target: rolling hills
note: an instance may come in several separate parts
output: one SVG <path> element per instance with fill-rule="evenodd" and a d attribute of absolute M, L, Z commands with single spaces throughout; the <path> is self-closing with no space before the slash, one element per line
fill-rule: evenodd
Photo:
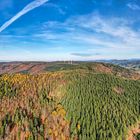
<path fill-rule="evenodd" d="M 133 133 L 132 137 L 130 137 L 131 128 L 139 124 L 140 118 L 140 75 L 131 70 L 115 65 L 102 63 L 82 62 L 67 63 L 57 62 L 50 63 L 34 62 L 14 62 L 12 63 L 1 63 L 0 67 L 1 71 L 0 82 L 0 139 L 9 140 L 15 139 L 26 140 L 65 140 L 73 139 L 74 140 L 127 140 L 138 139 L 139 135 L 138 133 Z"/>
<path fill-rule="evenodd" d="M 81 62 L 75 61 L 73 62 L 69 61 L 63 62 L 60 61 L 56 62 L 1 62 L 0 65 L 0 74 L 6 74 L 4 73 L 11 74 L 19 73 L 24 74 L 36 74 L 41 73 L 52 72 L 66 70 L 75 70 L 79 69 L 86 70 L 90 70 L 94 72 L 103 72 L 118 75 L 129 78 L 138 79 L 140 78 L 138 73 L 135 71 L 131 69 L 126 69 L 120 66 L 108 63 L 104 63 L 100 62 L 101 63 L 95 62 Z"/>
<path fill-rule="evenodd" d="M 99 61 L 102 62 L 111 63 L 116 65 L 120 65 L 119 66 L 134 70 L 138 72 L 140 72 L 140 59 L 127 59 L 129 60 L 125 59 L 127 60 L 105 60 L 107 61 L 103 60 L 105 61 Z"/>

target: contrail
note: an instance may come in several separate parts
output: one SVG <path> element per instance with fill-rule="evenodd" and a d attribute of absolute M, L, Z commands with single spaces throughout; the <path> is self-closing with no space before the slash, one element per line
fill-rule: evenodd
<path fill-rule="evenodd" d="M 26 6 L 18 13 L 13 17 L 2 25 L 0 28 L 0 32 L 1 32 L 7 28 L 9 26 L 15 21 L 22 16 L 32 10 L 42 5 L 47 2 L 49 1 L 47 0 L 36 0 L 30 3 Z"/>

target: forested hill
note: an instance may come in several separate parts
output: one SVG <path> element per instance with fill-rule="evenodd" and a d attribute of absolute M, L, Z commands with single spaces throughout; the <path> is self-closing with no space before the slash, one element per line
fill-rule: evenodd
<path fill-rule="evenodd" d="M 25 73 L 3 74 L 0 77 L 0 139 L 5 140 L 17 140 L 15 139 L 24 140 L 135 140 L 133 139 L 139 140 L 140 134 L 139 135 L 140 109 L 140 85 L 139 74 L 134 73 L 131 71 L 111 64 L 97 63 L 88 63 L 60 64 L 56 64 L 47 66 L 47 70 L 39 73 Z M 132 128 L 137 129 L 134 132 Z"/>
<path fill-rule="evenodd" d="M 124 68 L 120 66 L 112 64 L 101 63 L 95 62 L 77 62 L 68 61 L 64 62 L 6 62 L 1 62 L 0 65 L 0 74 L 13 74 L 17 73 L 26 74 L 34 74 L 50 72 L 60 71 L 67 70 L 75 70 L 79 69 L 84 70 L 89 70 L 93 72 L 100 73 L 98 72 L 108 73 L 123 77 L 134 79 L 140 79 L 140 75 L 136 72 L 132 70 Z"/>
<path fill-rule="evenodd" d="M 129 59 L 127 60 L 101 60 L 97 62 L 101 62 L 110 63 L 117 65 L 130 69 L 134 70 L 138 72 L 140 72 L 140 59 Z"/>

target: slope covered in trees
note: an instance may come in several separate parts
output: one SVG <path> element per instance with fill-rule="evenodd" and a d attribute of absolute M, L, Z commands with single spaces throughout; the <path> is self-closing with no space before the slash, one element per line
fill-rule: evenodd
<path fill-rule="evenodd" d="M 68 120 L 72 122 L 70 126 L 71 137 L 77 135 L 79 139 L 84 140 L 89 140 L 93 139 L 102 140 L 116 140 L 114 139 L 121 140 L 126 139 L 127 133 L 128 128 L 139 120 L 140 116 L 140 82 L 118 78 L 111 75 L 103 74 L 93 74 L 89 73 L 83 76 L 79 75 L 72 76 L 72 82 L 67 88 L 67 93 L 65 97 L 62 102 L 63 106 L 67 111 L 67 116 Z"/>
<path fill-rule="evenodd" d="M 100 63 L 99 64 L 95 63 L 94 65 L 88 64 L 82 65 L 82 68 L 68 68 L 64 70 L 39 74 L 5 74 L 0 76 L 0 139 L 9 140 L 15 139 L 26 140 L 38 140 L 42 139 L 55 140 L 55 139 L 62 140 L 76 139 L 81 140 L 127 140 L 127 135 L 130 128 L 140 120 L 140 81 L 135 79 L 133 74 L 126 69 L 112 65 Z M 139 138 L 139 134 L 135 134 L 134 138 Z"/>
<path fill-rule="evenodd" d="M 124 77 L 136 79 L 140 79 L 140 75 L 135 72 L 133 71 L 135 70 L 126 69 L 116 65 L 110 64 L 101 63 L 93 62 L 83 62 L 73 61 L 75 62 L 69 61 L 63 62 L 59 61 L 61 62 L 6 62 L 0 63 L 0 74 L 13 74 L 17 73 L 26 74 L 35 74 L 47 72 L 51 72 L 67 70 L 75 70 L 79 69 L 86 70 L 90 70 L 93 72 L 104 72 L 117 75 Z"/>

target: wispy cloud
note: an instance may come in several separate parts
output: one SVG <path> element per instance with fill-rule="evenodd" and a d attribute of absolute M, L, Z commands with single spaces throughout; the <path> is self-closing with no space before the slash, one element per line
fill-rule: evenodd
<path fill-rule="evenodd" d="M 25 7 L 18 13 L 8 21 L 1 26 L 0 28 L 0 32 L 1 32 L 9 26 L 15 21 L 22 16 L 32 10 L 42 5 L 48 1 L 49 0 L 36 0 L 30 3 Z"/>
<path fill-rule="evenodd" d="M 66 8 L 63 8 L 59 5 L 52 3 L 50 3 L 43 6 L 47 6 L 50 7 L 58 11 L 60 14 L 65 15 L 67 13 L 63 10 Z"/>
<path fill-rule="evenodd" d="M 130 9 L 135 10 L 140 10 L 140 6 L 136 4 L 132 3 L 128 3 L 127 5 Z"/>
<path fill-rule="evenodd" d="M 93 56 L 93 54 L 87 53 L 71 53 L 71 55 L 83 57 L 86 57 Z"/>
<path fill-rule="evenodd" d="M 108 19 L 98 14 L 94 13 L 92 13 L 92 14 L 80 16 L 73 17 L 67 20 L 63 23 L 59 22 L 50 22 L 44 23 L 41 27 L 41 31 L 39 28 L 39 32 L 34 34 L 33 36 L 38 37 L 41 39 L 46 39 L 50 40 L 50 39 L 54 40 L 58 40 L 62 41 L 63 40 L 73 42 L 71 41 L 78 42 L 93 45 L 103 46 L 116 48 L 121 47 L 139 47 L 140 42 L 139 37 L 140 39 L 140 31 L 136 31 L 133 27 L 134 21 L 131 21 L 127 19 L 113 17 Z"/>
<path fill-rule="evenodd" d="M 76 56 L 84 57 L 88 57 L 100 55 L 99 53 L 71 53 L 71 55 Z"/>
<path fill-rule="evenodd" d="M 42 56 L 42 53 L 44 52 L 43 56 L 45 59 L 47 53 L 48 59 L 58 60 L 59 58 L 64 60 L 67 55 L 68 59 L 81 60 L 105 59 L 113 58 L 112 59 L 137 58 L 139 57 L 140 47 L 140 30 L 135 30 L 134 26 L 136 21 L 123 18 L 113 17 L 107 18 L 101 15 L 96 13 L 85 15 L 72 17 L 68 19 L 64 22 L 56 22 L 50 21 L 41 25 L 34 26 L 33 33 L 30 28 L 26 28 L 24 33 L 19 30 L 18 34 L 23 37 L 26 36 L 26 31 L 27 33 L 31 32 L 30 36 L 28 33 L 27 39 L 33 40 L 37 43 L 38 42 L 43 42 L 44 46 L 44 50 L 39 56 Z M 12 36 L 11 39 L 19 40 L 19 36 Z M 7 35 L 3 36 L 6 42 Z M 61 48 L 58 52 L 58 47 L 59 45 Z M 33 44 L 29 44 L 30 46 L 34 46 Z M 9 40 L 10 36 L 7 40 Z"/>
<path fill-rule="evenodd" d="M 112 17 L 114 18 L 107 19 L 98 14 L 91 14 L 93 15 L 88 15 L 83 17 L 83 16 L 80 17 L 76 20 L 72 20 L 76 22 L 75 24 L 76 24 L 82 28 L 84 28 L 86 30 L 98 33 L 100 37 L 108 36 L 109 38 L 109 40 L 107 39 L 106 38 L 104 42 L 107 46 L 106 42 L 110 42 L 109 45 L 112 42 L 113 38 L 116 39 L 118 46 L 121 42 L 122 45 L 128 46 L 138 46 L 139 48 L 140 40 L 139 42 L 140 33 L 139 31 L 135 31 L 133 27 L 133 22 L 129 20 L 125 19 L 118 18 Z M 116 43 L 113 42 L 114 46 L 116 46 Z M 85 21 L 88 20 L 88 23 Z M 101 40 L 103 39 L 98 39 Z"/>
<path fill-rule="evenodd" d="M 40 36 L 42 39 L 45 38 L 47 39 L 50 35 L 54 39 L 62 42 L 66 41 L 70 43 L 71 45 L 72 41 L 76 49 L 76 45 L 80 44 L 83 46 L 87 47 L 86 54 L 81 54 L 84 58 L 87 57 L 87 53 L 88 54 L 92 54 L 91 51 L 93 50 L 93 55 L 88 56 L 89 57 L 93 58 L 95 53 L 100 53 L 100 51 L 102 55 L 98 56 L 96 55 L 97 58 L 104 56 L 104 55 L 112 57 L 119 57 L 123 56 L 124 57 L 130 57 L 130 55 L 134 56 L 138 55 L 137 52 L 140 51 L 140 39 L 139 41 L 140 36 L 140 32 L 139 30 L 135 30 L 134 26 L 135 24 L 135 20 L 131 20 L 123 18 L 114 17 L 110 17 L 109 19 L 96 13 L 92 13 L 92 14 L 73 17 L 69 19 L 63 23 L 58 22 L 48 23 L 47 24 L 44 28 L 42 34 L 40 32 Z M 80 56 L 79 49 L 73 53 L 71 53 L 71 55 Z M 55 32 L 55 27 L 56 28 L 61 31 L 59 33 Z M 116 55 L 113 56 L 113 55 L 115 51 Z M 47 32 L 50 31 L 52 32 Z"/>

